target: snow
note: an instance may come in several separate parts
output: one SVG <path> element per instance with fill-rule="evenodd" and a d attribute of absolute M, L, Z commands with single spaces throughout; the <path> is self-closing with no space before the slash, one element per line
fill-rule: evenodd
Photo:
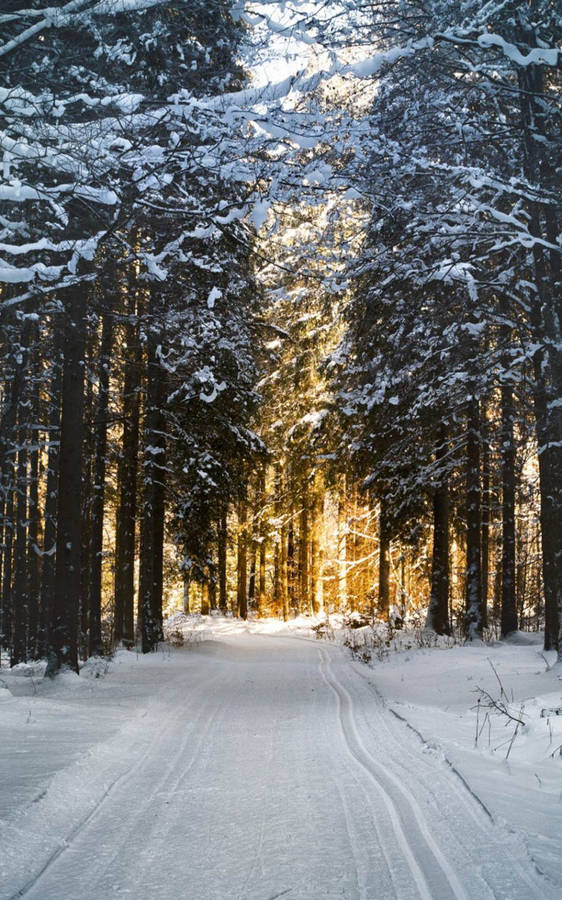
<path fill-rule="evenodd" d="M 560 706 L 560 685 L 555 670 L 547 671 L 537 643 L 467 647 L 409 647 L 412 637 L 401 633 L 396 650 L 367 667 L 338 644 L 350 637 L 365 644 L 365 629 L 335 629 L 337 643 L 315 640 L 314 620 L 243 622 L 228 618 L 177 615 L 168 621 L 168 631 L 182 634 L 185 644 L 145 656 L 120 650 L 112 661 L 90 659 L 79 676 L 68 673 L 52 681 L 41 681 L 42 663 L 0 672 L 0 899 L 22 896 L 44 900 L 85 900 L 123 894 L 136 898 L 256 898 L 289 897 L 405 898 L 553 898 L 561 895 L 560 759 L 549 756 L 542 708 Z M 523 698 L 530 726 L 515 740 L 508 764 L 484 745 L 474 748 L 474 689 L 477 684 L 493 692 L 498 683 L 486 658 L 493 660 L 508 692 L 513 687 L 515 708 Z"/>

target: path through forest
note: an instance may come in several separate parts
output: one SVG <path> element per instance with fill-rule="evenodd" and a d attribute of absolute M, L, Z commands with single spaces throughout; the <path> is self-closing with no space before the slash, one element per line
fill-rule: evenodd
<path fill-rule="evenodd" d="M 551 886 L 536 871 L 520 840 L 495 824 L 444 761 L 425 751 L 414 735 L 384 708 L 371 682 L 372 673 L 353 662 L 337 647 L 289 637 L 240 634 L 176 650 L 168 679 L 131 727 L 111 739 L 123 745 L 123 756 L 94 756 L 84 764 L 83 780 L 99 774 L 98 797 L 82 812 L 38 866 L 0 897 L 24 896 L 38 900 L 96 900 L 116 896 L 149 900 L 248 900 L 344 898 L 451 900 L 455 898 L 505 898 L 525 900 L 554 897 Z M 18 826 L 33 858 L 33 830 L 40 831 L 33 808 Z"/>

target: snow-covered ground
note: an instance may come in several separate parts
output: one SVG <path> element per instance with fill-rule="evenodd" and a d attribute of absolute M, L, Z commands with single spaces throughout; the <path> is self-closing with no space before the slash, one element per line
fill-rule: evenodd
<path fill-rule="evenodd" d="M 97 900 L 120 895 L 140 900 L 208 900 L 341 897 L 381 900 L 388 898 L 505 898 L 525 900 L 560 897 L 562 889 L 562 757 L 554 751 L 562 742 L 562 716 L 540 714 L 562 706 L 562 683 L 534 641 L 481 647 L 419 648 L 403 634 L 402 650 L 388 654 L 376 651 L 369 667 L 338 645 L 347 637 L 364 645 L 365 634 L 335 630 L 336 642 L 316 640 L 311 620 L 257 623 L 178 617 L 169 630 L 185 643 L 145 657 L 122 650 L 110 664 L 90 662 L 79 677 L 67 673 L 53 683 L 41 680 L 41 666 L 0 671 L 0 899 L 22 896 L 44 900 Z M 523 721 L 505 758 L 516 724 L 479 706 L 480 737 L 475 748 L 477 686 L 505 703 L 508 711 Z"/>

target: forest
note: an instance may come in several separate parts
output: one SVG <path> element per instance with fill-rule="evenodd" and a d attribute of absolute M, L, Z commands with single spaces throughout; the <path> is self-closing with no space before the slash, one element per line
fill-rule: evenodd
<path fill-rule="evenodd" d="M 38 0 L 4 0 L 0 14 L 0 576 L 2 666 L 46 659 L 49 676 L 121 646 L 152 652 L 163 638 L 163 621 L 177 611 L 258 619 L 343 614 L 358 621 L 422 628 L 472 641 L 544 629 L 544 649 L 562 651 L 562 463 L 560 209 L 562 145 L 560 7 L 549 0 L 337 0 L 333 3 L 217 0 Z"/>

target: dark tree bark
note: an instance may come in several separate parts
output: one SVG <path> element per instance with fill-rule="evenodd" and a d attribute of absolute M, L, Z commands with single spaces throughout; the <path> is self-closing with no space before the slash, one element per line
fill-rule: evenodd
<path fill-rule="evenodd" d="M 466 606 L 465 629 L 468 640 L 482 639 L 482 601 L 481 544 L 481 503 L 480 460 L 480 410 L 478 398 L 472 395 L 468 405 L 466 464 L 466 507 L 467 527 L 466 550 Z"/>
<path fill-rule="evenodd" d="M 482 417 L 482 498 L 481 531 L 481 550 L 482 598 L 482 624 L 485 629 L 488 624 L 488 601 L 490 530 L 490 455 L 486 419 L 484 409 Z"/>
<path fill-rule="evenodd" d="M 225 615 L 228 608 L 227 581 L 227 543 L 228 539 L 227 518 L 228 507 L 226 502 L 222 504 L 220 511 L 218 527 L 218 546 L 217 550 L 218 556 L 219 607 L 221 611 Z"/>
<path fill-rule="evenodd" d="M 239 501 L 238 516 L 237 564 L 237 608 L 238 616 L 243 619 L 247 619 L 248 612 L 247 605 L 247 505 L 245 500 Z"/>
<path fill-rule="evenodd" d="M 184 570 L 183 575 L 183 611 L 185 615 L 189 615 L 191 611 L 190 608 L 190 588 L 191 580 L 189 572 Z"/>
<path fill-rule="evenodd" d="M 287 568 L 289 604 L 294 616 L 300 611 L 299 606 L 299 599 L 297 593 L 297 583 L 298 567 L 296 555 L 296 546 L 294 520 L 294 509 L 291 507 L 289 524 L 287 530 Z"/>
<path fill-rule="evenodd" d="M 212 612 L 217 610 L 217 577 L 216 566 L 213 562 L 209 567 L 209 601 L 210 611 Z"/>
<path fill-rule="evenodd" d="M 91 569 L 91 539 L 94 473 L 93 466 L 95 451 L 95 404 L 93 371 L 98 349 L 97 334 L 92 329 L 86 337 L 85 358 L 84 362 L 85 376 L 83 421 L 82 484 L 82 523 L 80 577 L 80 604 L 79 654 L 86 657 L 89 651 L 89 581 Z"/>
<path fill-rule="evenodd" d="M 164 369 L 159 365 L 155 375 L 157 382 L 157 403 L 156 428 L 154 434 L 156 452 L 153 470 L 153 522 L 154 536 L 153 540 L 154 552 L 153 579 L 151 598 L 151 611 L 154 633 L 154 639 L 156 643 L 163 640 L 163 574 L 164 552 L 166 485 L 166 452 L 165 419 L 163 411 L 166 400 L 166 382 Z"/>
<path fill-rule="evenodd" d="M 138 325 L 134 320 L 136 305 L 134 291 L 130 288 L 128 312 L 131 320 L 125 324 L 125 361 L 122 409 L 123 413 L 123 429 L 122 448 L 118 468 L 118 498 L 115 557 L 115 585 L 114 642 L 122 642 L 127 646 L 132 646 L 134 642 L 134 583 L 137 498 L 138 457 L 140 425 L 140 386 L 141 364 Z"/>
<path fill-rule="evenodd" d="M 284 621 L 288 621 L 289 617 L 289 580 L 288 557 L 288 532 L 287 525 L 283 524 L 281 528 L 280 543 L 280 581 L 281 603 L 282 613 Z"/>
<path fill-rule="evenodd" d="M 254 609 L 256 590 L 257 562 L 258 550 L 257 543 L 253 539 L 251 543 L 250 560 L 248 586 L 248 603 L 250 611 Z"/>
<path fill-rule="evenodd" d="M 152 610 L 153 560 L 153 542 L 154 534 L 153 529 L 151 484 L 144 472 L 144 486 L 142 494 L 142 514 L 140 530 L 138 607 L 137 612 L 137 631 L 141 650 L 144 654 L 150 652 L 155 648 L 152 621 Z"/>
<path fill-rule="evenodd" d="M 446 472 L 441 471 L 439 484 L 435 489 L 433 499 L 433 548 L 430 599 L 426 622 L 426 627 L 433 630 L 438 634 L 450 634 L 451 630 L 449 618 L 449 491 L 448 478 Z M 446 430 L 442 426 L 436 445 L 435 454 L 437 467 L 442 470 L 447 453 L 447 439 Z"/>
<path fill-rule="evenodd" d="M 545 601 L 545 649 L 558 649 L 558 657 L 562 660 L 562 507 L 562 408 L 559 403 L 562 392 L 562 298 L 560 290 L 560 251 L 553 248 L 548 254 L 542 243 L 545 237 L 555 248 L 559 231 L 557 209 L 550 203 L 542 205 L 538 201 L 529 203 L 530 216 L 529 231 L 537 238 L 532 251 L 537 291 L 531 303 L 530 320 L 538 346 L 533 357 L 534 381 L 534 402 L 538 445 L 541 507 L 542 572 Z M 518 69 L 524 148 L 524 170 L 531 183 L 550 187 L 549 180 L 556 177 L 553 169 L 543 157 L 544 145 L 550 141 L 547 119 L 550 114 L 550 105 L 544 102 L 545 84 L 544 66 L 529 65 Z"/>
<path fill-rule="evenodd" d="M 82 522 L 81 514 L 84 385 L 85 323 L 84 294 L 78 287 L 68 290 L 65 299 L 65 322 L 61 428 L 58 489 L 55 587 L 48 643 L 48 661 L 47 674 L 51 676 L 65 666 L 78 672 L 78 629 Z"/>
<path fill-rule="evenodd" d="M 14 553 L 14 576 L 12 606 L 12 641 L 11 664 L 16 665 L 27 660 L 27 643 L 29 604 L 28 556 L 28 529 L 27 525 L 28 497 L 28 459 L 27 430 L 23 424 L 19 431 L 19 447 L 17 455 Z"/>
<path fill-rule="evenodd" d="M 6 524 L 6 546 L 4 558 L 3 613 L 5 632 L 10 648 L 12 665 L 26 660 L 28 601 L 27 553 L 27 498 L 28 492 L 27 471 L 28 455 L 26 426 L 27 422 L 24 413 L 25 388 L 32 328 L 29 317 L 24 324 L 19 345 L 15 347 L 15 361 L 13 378 L 7 401 L 3 410 L 0 425 L 0 443 L 2 471 L 5 485 L 9 494 Z"/>
<path fill-rule="evenodd" d="M 517 630 L 518 623 L 516 600 L 515 557 L 515 460 L 513 388 L 509 381 L 504 380 L 501 387 L 501 413 L 502 417 L 501 434 L 502 517 L 502 569 L 501 592 L 501 636 L 505 637 Z"/>
<path fill-rule="evenodd" d="M 143 654 L 154 650 L 162 637 L 163 548 L 165 509 L 165 487 L 166 447 L 163 410 L 165 399 L 165 374 L 158 357 L 158 347 L 161 336 L 152 328 L 147 341 L 147 381 L 144 442 L 144 467 L 143 516 L 141 532 L 139 591 L 139 611 L 138 626 Z M 153 311 L 158 313 L 158 307 L 155 303 Z"/>
<path fill-rule="evenodd" d="M 102 564 L 107 438 L 107 423 L 109 404 L 109 388 L 113 327 L 111 314 L 106 312 L 103 316 L 98 375 L 98 392 L 95 428 L 95 445 L 93 469 L 92 508 L 90 538 L 89 614 L 89 634 L 88 651 L 89 655 L 104 655 L 101 621 L 102 587 Z"/>

